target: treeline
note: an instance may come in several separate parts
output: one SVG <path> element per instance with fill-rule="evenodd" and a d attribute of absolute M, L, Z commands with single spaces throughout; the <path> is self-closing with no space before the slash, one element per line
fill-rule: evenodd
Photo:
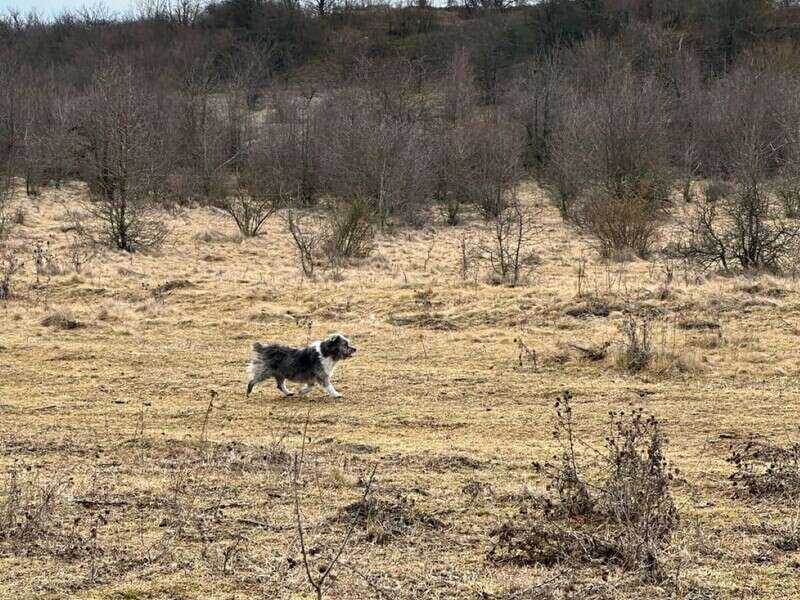
<path fill-rule="evenodd" d="M 206 203 L 226 209 L 244 235 L 256 235 L 277 206 L 326 206 L 335 229 L 317 236 L 301 230 L 297 217 L 290 224 L 296 239 L 345 256 L 368 252 L 370 231 L 395 223 L 418 225 L 431 218 L 431 207 L 439 208 L 447 223 L 457 224 L 466 204 L 511 232 L 524 218 L 515 202 L 517 184 L 526 176 L 541 181 L 565 217 L 596 236 L 603 252 L 647 254 L 676 189 L 699 209 L 671 250 L 721 268 L 781 267 L 787 246 L 798 237 L 792 220 L 800 211 L 800 11 L 794 2 L 753 0 L 547 0 L 531 6 L 510 6 L 502 0 L 472 1 L 446 8 L 351 5 L 322 0 L 307 4 L 258 0 L 231 0 L 203 5 L 191 0 L 154 0 L 129 19 L 113 19 L 97 9 L 47 20 L 11 14 L 0 25 L 0 191 L 9 189 L 12 177 L 23 177 L 28 195 L 36 195 L 42 186 L 78 178 L 90 187 L 86 236 L 129 252 L 159 242 L 165 232 L 151 215 L 153 207 Z M 702 178 L 722 182 L 698 199 L 692 182 Z"/>

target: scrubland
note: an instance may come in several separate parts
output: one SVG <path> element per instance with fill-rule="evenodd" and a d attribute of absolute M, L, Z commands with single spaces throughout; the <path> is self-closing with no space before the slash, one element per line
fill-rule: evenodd
<path fill-rule="evenodd" d="M 3 301 L 0 337 L 1 596 L 29 598 L 312 598 L 298 537 L 298 507 L 311 573 L 326 566 L 352 527 L 352 534 L 325 583 L 324 598 L 783 598 L 798 595 L 796 468 L 799 291 L 793 277 L 702 275 L 685 264 L 661 259 L 616 262 L 601 258 L 593 241 L 563 222 L 536 186 L 525 184 L 519 196 L 542 213 L 535 262 L 519 287 L 492 285 L 477 263 L 462 273 L 460 241 L 490 235 L 490 226 L 471 212 L 454 228 L 433 217 L 429 226 L 379 233 L 371 256 L 305 279 L 279 212 L 268 220 L 262 236 L 244 239 L 221 211 L 210 208 L 180 209 L 165 217 L 170 236 L 158 251 L 132 254 L 103 250 L 76 268 L 70 261 L 70 211 L 86 191 L 75 183 L 30 199 L 9 243 L 24 264 L 13 279 L 13 296 Z M 595 453 L 611 434 L 608 412 L 640 409 L 655 416 L 668 440 L 664 456 L 675 474 L 668 486 L 678 517 L 658 555 L 663 574 L 656 579 L 608 560 L 553 555 L 549 561 L 504 560 L 498 528 L 535 521 L 549 479 L 533 464 L 549 460 L 562 447 L 553 436 L 556 400 L 570 390 L 579 458 L 596 471 Z M 285 398 L 267 384 L 245 399 L 245 366 L 252 340 L 276 340 L 299 345 L 334 331 L 345 332 L 360 350 L 334 376 L 343 398 L 335 401 L 318 390 L 310 396 Z M 626 367 L 625 322 L 648 328 L 651 358 L 636 372 Z"/>

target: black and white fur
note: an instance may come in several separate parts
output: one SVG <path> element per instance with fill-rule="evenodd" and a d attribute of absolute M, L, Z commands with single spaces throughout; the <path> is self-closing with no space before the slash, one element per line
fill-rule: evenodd
<path fill-rule="evenodd" d="M 247 369 L 249 379 L 246 392 L 248 397 L 256 384 L 267 379 L 274 378 L 280 391 L 286 396 L 295 394 L 284 385 L 287 380 L 306 384 L 299 392 L 304 395 L 311 391 L 315 384 L 319 384 L 332 397 L 340 399 L 341 395 L 333 386 L 330 379 L 338 361 L 349 358 L 356 352 L 356 348 L 352 346 L 348 338 L 339 334 L 334 334 L 322 340 L 314 342 L 306 347 L 298 348 L 277 344 L 263 344 L 259 342 L 252 343 L 253 354 Z"/>

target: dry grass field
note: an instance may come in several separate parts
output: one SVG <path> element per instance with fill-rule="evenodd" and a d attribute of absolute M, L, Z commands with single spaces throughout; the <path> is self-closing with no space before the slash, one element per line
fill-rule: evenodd
<path fill-rule="evenodd" d="M 242 241 L 226 216 L 209 209 L 191 209 L 167 217 L 171 236 L 159 253 L 146 255 L 105 252 L 75 272 L 69 261 L 69 212 L 82 188 L 69 186 L 27 201 L 25 218 L 7 242 L 26 262 L 16 282 L 16 297 L 0 304 L 0 516 L 31 524 L 29 532 L 0 539 L 0 598 L 130 599 L 312 598 L 298 543 L 291 466 L 307 426 L 306 454 L 297 491 L 313 570 L 327 562 L 357 514 L 359 520 L 325 591 L 325 598 L 766 598 L 800 598 L 800 546 L 775 541 L 800 535 L 799 505 L 789 499 L 736 495 L 730 480 L 729 450 L 754 438 L 787 445 L 798 438 L 800 294 L 793 279 L 702 277 L 676 264 L 669 284 L 664 262 L 604 263 L 589 241 L 561 222 L 556 211 L 543 205 L 545 227 L 537 239 L 538 265 L 520 288 L 489 285 L 484 273 L 461 275 L 459 240 L 489 233 L 477 216 L 452 229 L 442 225 L 381 235 L 371 257 L 313 282 L 303 280 L 281 217 L 272 216 L 264 236 Z M 610 411 L 640 407 L 659 418 L 669 437 L 668 460 L 680 471 L 671 488 L 681 519 L 664 553 L 669 583 L 655 584 L 608 564 L 516 565 L 489 560 L 496 527 L 515 520 L 545 484 L 531 465 L 557 449 L 551 432 L 556 397 L 571 390 L 579 435 L 588 445 L 603 447 Z M 334 382 L 344 398 L 333 401 L 318 389 L 308 398 L 285 398 L 266 383 L 245 400 L 245 365 L 254 339 L 300 344 L 334 331 L 347 333 L 360 351 L 337 370 Z M 654 363 L 634 375 L 619 366 L 620 324 L 628 311 L 652 320 Z M 373 467 L 377 468 L 370 495 L 378 509 L 366 519 L 354 510 Z M 569 345 L 596 346 L 611 341 L 608 357 L 593 362 Z M 46 242 L 49 256 L 37 283 L 33 251 L 36 240 Z M 524 190 L 527 203 L 544 203 L 535 189 Z M 518 339 L 538 354 L 536 364 L 518 347 Z M 578 269 L 586 264 L 578 297 Z"/>

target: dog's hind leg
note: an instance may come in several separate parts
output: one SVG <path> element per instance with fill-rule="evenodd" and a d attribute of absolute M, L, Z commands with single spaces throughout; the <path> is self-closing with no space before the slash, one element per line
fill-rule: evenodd
<path fill-rule="evenodd" d="M 314 384 L 312 383 L 307 383 L 300 389 L 299 393 L 304 396 L 311 392 L 312 388 L 313 390 Z"/>
<path fill-rule="evenodd" d="M 285 379 L 281 377 L 276 377 L 277 387 L 285 396 L 290 397 L 294 395 L 294 392 L 288 389 L 285 384 Z"/>

